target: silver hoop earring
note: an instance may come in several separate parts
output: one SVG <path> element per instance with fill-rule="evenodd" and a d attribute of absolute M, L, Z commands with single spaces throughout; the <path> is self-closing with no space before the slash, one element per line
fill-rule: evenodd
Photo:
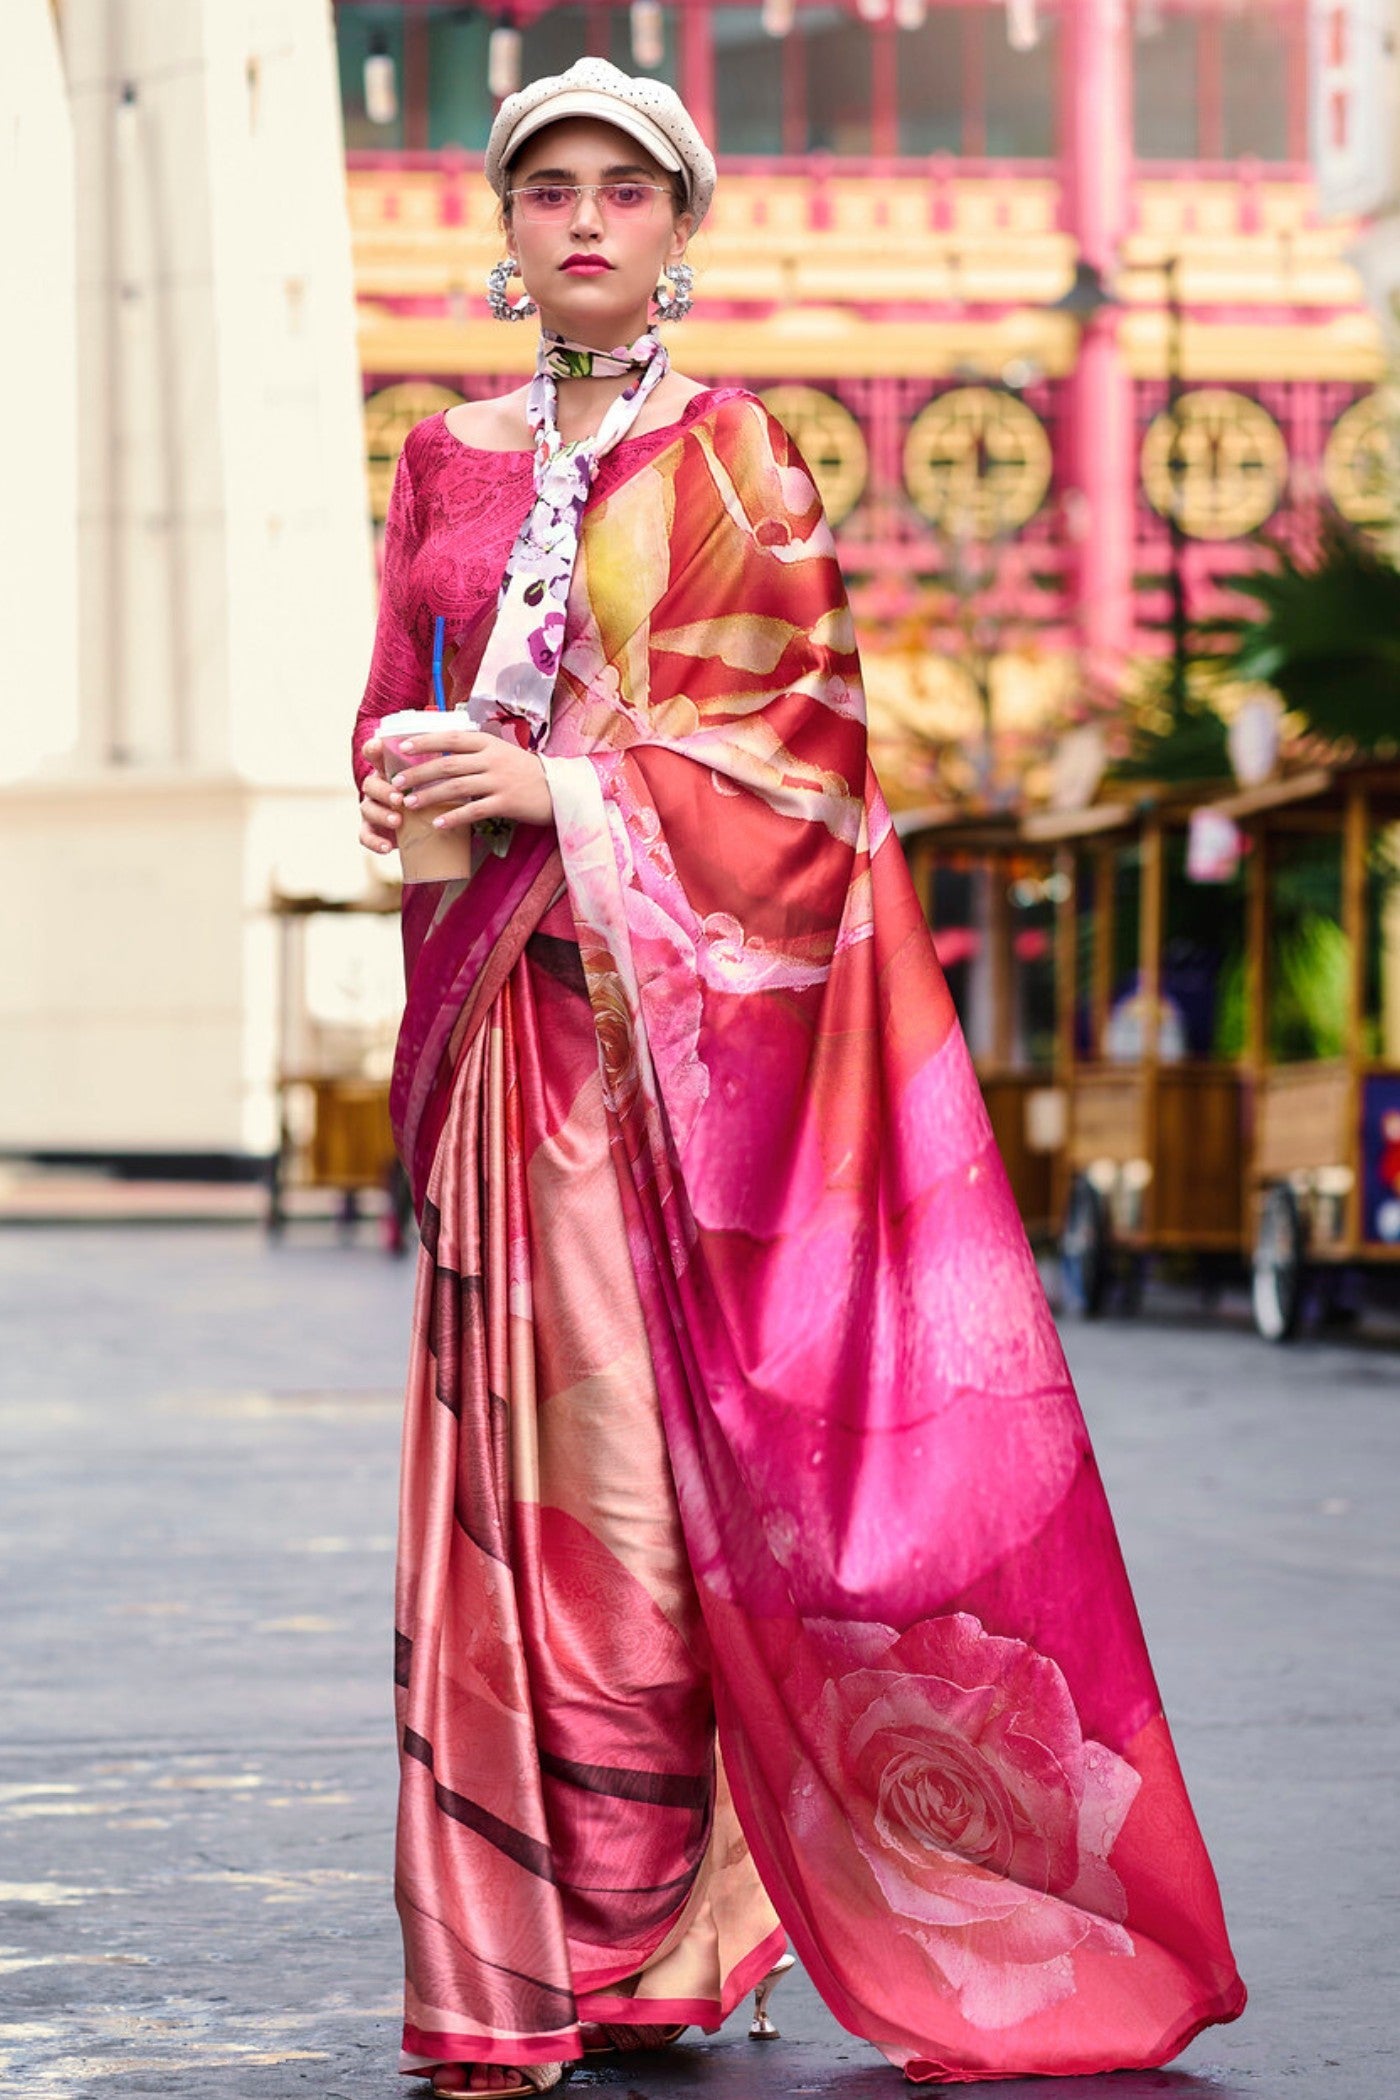
<path fill-rule="evenodd" d="M 513 258 L 505 257 L 490 270 L 487 277 L 488 299 L 492 316 L 499 321 L 520 321 L 534 315 L 538 310 L 535 304 L 526 296 L 513 303 L 509 296 L 509 282 L 516 268 Z"/>
<path fill-rule="evenodd" d="M 681 260 L 664 266 L 663 276 L 670 284 L 658 283 L 653 295 L 659 321 L 680 321 L 690 310 L 693 303 L 694 270 Z"/>

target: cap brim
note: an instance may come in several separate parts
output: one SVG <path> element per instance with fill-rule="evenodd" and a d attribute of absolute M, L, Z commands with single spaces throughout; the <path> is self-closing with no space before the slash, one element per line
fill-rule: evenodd
<path fill-rule="evenodd" d="M 500 164 L 503 171 L 523 143 L 544 127 L 571 116 L 594 117 L 630 135 L 669 173 L 684 173 L 684 164 L 666 135 L 645 114 L 612 97 L 593 90 L 568 90 L 548 99 L 521 118 L 501 152 Z"/>

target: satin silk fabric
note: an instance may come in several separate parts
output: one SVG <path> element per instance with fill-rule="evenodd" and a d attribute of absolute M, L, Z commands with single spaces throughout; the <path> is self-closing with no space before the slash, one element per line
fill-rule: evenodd
<path fill-rule="evenodd" d="M 595 1254 L 610 1279 L 625 1246 L 706 1640 L 725 1767 L 738 1818 L 781 1920 L 835 2016 L 918 2079 L 958 2081 L 1157 2065 L 1244 2005 L 1210 1866 L 1182 1783 L 1083 1421 L 921 913 L 867 759 L 859 665 L 834 547 L 811 480 L 784 431 L 751 396 L 720 400 L 585 515 L 546 762 L 558 836 L 521 831 L 508 855 L 409 925 L 410 994 L 394 1096 L 401 1144 L 421 1195 L 462 1156 L 451 1107 L 514 992 L 530 936 L 563 885 L 592 1015 L 619 1208 L 594 1216 Z"/>
<path fill-rule="evenodd" d="M 401 1768 L 396 1890 L 406 1947 L 405 2072 L 444 2062 L 538 2063 L 579 2056 L 581 2020 L 717 2025 L 781 1953 L 785 1940 L 743 1841 L 714 1748 L 714 1709 L 703 1624 L 672 1489 L 645 1328 L 627 1254 L 589 1001 L 556 862 L 546 873 L 555 904 L 522 915 L 536 924 L 462 1050 L 428 1186 L 405 1426 L 396 1607 L 396 1676 Z"/>

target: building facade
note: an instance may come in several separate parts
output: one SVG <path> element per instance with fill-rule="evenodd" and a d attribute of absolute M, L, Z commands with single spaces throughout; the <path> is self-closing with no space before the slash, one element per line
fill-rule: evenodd
<path fill-rule="evenodd" d="M 695 377 L 756 387 L 793 429 L 821 480 L 850 584 L 865 658 L 876 759 L 896 800 L 1021 770 L 1057 723 L 1120 691 L 1131 664 L 1168 648 L 1176 571 L 1192 624 L 1228 607 L 1230 578 L 1257 559 L 1257 534 L 1305 531 L 1326 503 L 1365 523 L 1386 497 L 1381 341 L 1346 253 L 1349 226 L 1321 217 L 1308 164 L 1308 19 L 1304 0 L 768 0 L 760 7 L 705 0 L 483 9 L 429 0 L 336 0 L 370 474 L 380 517 L 403 430 L 434 407 L 516 383 L 532 347 L 488 317 L 483 278 L 502 246 L 480 159 L 500 88 L 595 53 L 675 84 L 716 149 L 722 175 L 713 212 L 693 245 L 697 308 L 674 338 L 677 361 Z"/>
<path fill-rule="evenodd" d="M 218 0 L 13 0 L 0 72 L 0 277 L 13 399 L 44 393 L 44 409 L 16 419 L 0 581 L 13 728 L 0 755 L 0 884 L 12 907 L 0 916 L 0 1153 L 266 1157 L 277 1140 L 271 1082 L 278 1055 L 271 891 L 363 886 L 345 742 L 373 631 L 373 573 L 365 507 L 353 288 L 330 22 L 322 0 L 268 0 L 237 10 Z"/>

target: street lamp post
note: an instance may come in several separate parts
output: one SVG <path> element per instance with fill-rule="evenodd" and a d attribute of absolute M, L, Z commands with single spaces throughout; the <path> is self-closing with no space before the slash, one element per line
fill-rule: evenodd
<path fill-rule="evenodd" d="M 1179 258 L 1173 254 L 1166 259 L 1167 363 L 1167 403 L 1171 429 L 1168 459 L 1169 504 L 1168 509 L 1171 624 L 1171 697 L 1173 717 L 1179 722 L 1184 716 L 1187 693 L 1189 642 L 1185 581 L 1185 547 L 1184 512 L 1186 462 L 1182 446 L 1182 422 L 1180 410 L 1183 381 L 1182 329 L 1183 321 L 1179 281 Z"/>
<path fill-rule="evenodd" d="M 1103 475 L 1095 470 L 1102 434 L 1092 424 L 1096 415 L 1107 414 L 1112 435 L 1113 405 L 1095 402 L 1092 381 L 1102 362 L 1105 349 L 1116 350 L 1110 333 L 1121 303 L 1107 287 L 1098 264 L 1083 258 L 1076 262 L 1072 286 L 1044 310 L 1068 317 L 1076 326 L 1075 365 L 1071 381 L 1072 423 L 1071 433 L 1072 487 L 1081 515 L 1069 521 L 1076 548 L 1075 594 L 1079 640 L 1090 660 L 1103 652 L 1104 644 L 1116 655 L 1126 642 L 1126 621 L 1115 601 L 1124 592 L 1118 589 L 1111 571 L 1122 550 L 1111 544 L 1122 524 L 1107 513 Z M 1119 491 L 1108 489 L 1110 500 Z"/>
<path fill-rule="evenodd" d="M 979 546 L 980 563 L 974 559 L 973 548 L 978 545 L 965 517 L 955 521 L 950 541 L 947 573 L 954 598 L 962 644 L 961 664 L 974 688 L 979 711 L 979 739 L 975 767 L 976 799 L 985 805 L 992 798 L 995 781 L 995 733 L 992 690 L 992 648 L 988 640 L 985 615 L 977 602 L 992 580 L 994 558 L 988 548 Z"/>

